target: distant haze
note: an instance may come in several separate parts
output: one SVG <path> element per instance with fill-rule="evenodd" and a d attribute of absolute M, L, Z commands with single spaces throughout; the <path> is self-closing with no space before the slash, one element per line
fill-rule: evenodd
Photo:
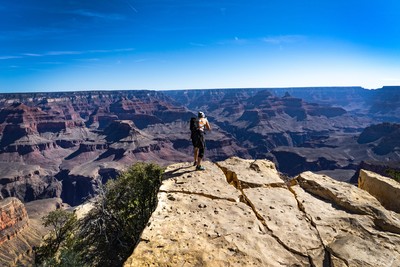
<path fill-rule="evenodd" d="M 4 0 L 0 4 L 0 92 L 69 91 L 74 90 L 175 89 L 216 88 L 337 86 L 361 86 L 365 88 L 379 88 L 385 85 L 400 85 L 400 2 L 395 0 L 377 1 L 325 1 L 309 0 L 305 1 L 226 0 L 218 1 L 210 0 L 198 1 L 176 0 L 112 0 L 104 1 L 82 0 L 32 0 L 18 1 Z"/>

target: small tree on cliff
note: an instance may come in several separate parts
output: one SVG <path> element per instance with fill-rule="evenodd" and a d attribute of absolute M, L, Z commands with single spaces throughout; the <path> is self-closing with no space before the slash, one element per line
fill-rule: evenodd
<path fill-rule="evenodd" d="M 60 210 L 54 211 L 44 218 L 44 226 L 53 226 L 54 231 L 44 240 L 44 244 L 36 250 L 36 264 L 40 266 L 66 266 L 70 267 L 77 266 L 120 266 L 132 252 L 139 240 L 140 235 L 148 221 L 157 204 L 157 194 L 160 186 L 163 169 L 155 164 L 137 163 L 121 175 L 115 180 L 111 180 L 100 190 L 100 194 L 93 200 L 94 208 L 82 219 L 77 222 L 75 214 Z"/>
<path fill-rule="evenodd" d="M 50 233 L 45 236 L 43 244 L 35 250 L 35 264 L 39 266 L 82 266 L 82 265 L 77 254 L 73 252 L 73 248 L 74 238 L 73 233 L 77 225 L 77 219 L 74 213 L 59 209 L 51 212 L 47 216 L 43 217 L 43 225 L 52 229 Z"/>
<path fill-rule="evenodd" d="M 118 266 L 122 264 L 132 252 L 139 240 L 140 235 L 148 221 L 157 204 L 157 195 L 161 182 L 163 170 L 162 168 L 154 164 L 137 163 L 125 172 L 120 175 L 116 180 L 109 181 L 96 199 L 94 207 L 85 217 L 80 223 L 79 231 L 77 234 L 78 242 L 77 251 L 81 251 L 85 261 L 92 266 Z"/>

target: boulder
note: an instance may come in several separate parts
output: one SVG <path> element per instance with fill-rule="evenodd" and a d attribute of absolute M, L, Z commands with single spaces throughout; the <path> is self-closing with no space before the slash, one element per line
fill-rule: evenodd
<path fill-rule="evenodd" d="M 379 175 L 370 171 L 364 170 L 360 170 L 360 175 L 358 181 L 358 187 L 367 191 L 372 195 L 386 208 L 395 212 L 400 213 L 400 183 L 390 178 Z"/>

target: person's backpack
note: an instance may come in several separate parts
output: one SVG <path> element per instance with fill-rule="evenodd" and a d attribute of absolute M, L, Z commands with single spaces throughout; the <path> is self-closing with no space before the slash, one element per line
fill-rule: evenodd
<path fill-rule="evenodd" d="M 191 134 L 194 134 L 198 129 L 198 121 L 196 117 L 192 117 L 190 120 L 190 128 Z"/>

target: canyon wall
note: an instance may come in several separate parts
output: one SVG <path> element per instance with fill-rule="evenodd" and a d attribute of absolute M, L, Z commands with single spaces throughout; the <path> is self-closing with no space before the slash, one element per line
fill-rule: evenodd
<path fill-rule="evenodd" d="M 43 226 L 42 217 L 46 215 L 51 211 L 63 207 L 62 200 L 59 198 L 52 198 L 34 201 L 24 204 L 16 198 L 11 197 L 0 201 L 0 211 L 1 215 L 0 220 L 0 266 L 10 267 L 19 266 L 33 266 L 34 262 L 34 247 L 39 246 L 42 241 L 42 237 L 50 230 Z"/>
<path fill-rule="evenodd" d="M 13 238 L 26 227 L 28 226 L 28 222 L 29 218 L 24 205 L 21 201 L 16 198 L 7 198 L 7 199 L 0 201 L 0 243 L 0 247 L 6 240 L 10 240 Z"/>
<path fill-rule="evenodd" d="M 97 194 L 99 184 L 116 177 L 118 173 L 137 161 L 154 162 L 164 166 L 176 162 L 191 161 L 193 152 L 188 121 L 199 109 L 205 112 L 213 128 L 206 136 L 207 144 L 206 157 L 215 162 L 234 156 L 245 158 L 274 160 L 279 171 L 293 177 L 305 170 L 326 171 L 336 179 L 350 180 L 361 161 L 372 160 L 383 162 L 395 162 L 400 160 L 397 125 L 392 124 L 390 133 L 383 131 L 389 127 L 379 125 L 368 129 L 369 125 L 388 119 L 395 122 L 400 114 L 394 107 L 400 101 L 398 90 L 390 87 L 372 91 L 356 87 L 337 88 L 267 88 L 157 91 L 143 90 L 0 94 L 0 198 L 15 197 L 25 202 L 41 199 L 60 197 L 69 205 L 77 205 Z M 378 133 L 379 139 L 372 139 Z M 389 110 L 382 106 L 393 107 Z"/>

